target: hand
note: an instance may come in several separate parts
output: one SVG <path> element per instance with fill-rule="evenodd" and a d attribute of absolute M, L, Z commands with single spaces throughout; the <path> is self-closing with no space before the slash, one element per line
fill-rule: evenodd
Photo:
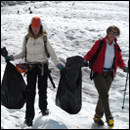
<path fill-rule="evenodd" d="M 58 69 L 61 71 L 66 67 L 63 66 Z"/>
<path fill-rule="evenodd" d="M 87 61 L 84 59 L 83 66 L 84 67 L 88 67 L 89 66 Z"/>
<path fill-rule="evenodd" d="M 124 66 L 123 70 L 124 72 L 128 72 L 129 74 L 129 68 L 125 66 Z"/>
<path fill-rule="evenodd" d="M 1 48 L 1 54 L 3 57 L 7 57 L 8 55 L 8 50 L 7 52 L 6 47 L 2 47 L 4 48 Z"/>
<path fill-rule="evenodd" d="M 6 62 L 9 61 L 15 60 L 14 59 L 13 55 L 9 55 L 11 56 L 6 56 L 5 59 Z"/>
<path fill-rule="evenodd" d="M 65 68 L 60 62 L 57 66 L 57 68 L 61 71 Z"/>

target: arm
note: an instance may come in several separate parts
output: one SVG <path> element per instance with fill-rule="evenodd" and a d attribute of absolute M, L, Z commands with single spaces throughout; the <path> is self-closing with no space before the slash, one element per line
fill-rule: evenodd
<path fill-rule="evenodd" d="M 91 49 L 84 57 L 85 60 L 87 61 L 91 60 L 93 56 L 96 52 L 100 43 L 100 40 L 97 40 L 94 45 L 93 45 Z"/>
<path fill-rule="evenodd" d="M 121 51 L 119 45 L 117 45 L 117 49 L 118 47 L 117 52 L 117 66 L 121 68 L 122 69 L 127 65 L 125 64 L 123 59 L 122 56 Z"/>

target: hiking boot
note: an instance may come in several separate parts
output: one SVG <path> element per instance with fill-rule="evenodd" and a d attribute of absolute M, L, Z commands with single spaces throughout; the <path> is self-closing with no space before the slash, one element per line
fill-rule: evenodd
<path fill-rule="evenodd" d="M 41 110 L 42 115 L 45 116 L 49 115 L 49 110 L 47 109 L 45 110 Z"/>
<path fill-rule="evenodd" d="M 111 129 L 114 127 L 114 121 L 112 116 L 111 116 L 109 118 L 108 116 L 107 122 L 110 130 Z"/>
<path fill-rule="evenodd" d="M 32 118 L 27 118 L 26 120 L 25 118 L 24 125 L 25 123 L 28 127 L 31 126 L 32 126 L 33 120 L 32 122 Z"/>
<path fill-rule="evenodd" d="M 93 118 L 94 122 L 100 126 L 103 126 L 104 124 L 104 123 L 99 115 L 95 114 L 95 117 Z"/>

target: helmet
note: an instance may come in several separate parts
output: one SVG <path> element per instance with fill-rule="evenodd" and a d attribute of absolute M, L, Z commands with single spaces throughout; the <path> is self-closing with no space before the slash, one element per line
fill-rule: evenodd
<path fill-rule="evenodd" d="M 24 63 L 22 64 L 16 64 L 16 68 L 19 73 L 25 73 L 28 69 L 29 65 Z"/>

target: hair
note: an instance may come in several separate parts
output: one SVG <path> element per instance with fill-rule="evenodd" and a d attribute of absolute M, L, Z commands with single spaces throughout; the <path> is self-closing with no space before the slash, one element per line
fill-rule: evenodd
<path fill-rule="evenodd" d="M 120 35 L 120 30 L 117 26 L 113 25 L 111 26 L 109 26 L 107 30 L 106 29 L 107 35 L 110 31 L 115 30 L 116 30 L 118 34 L 117 36 L 119 37 Z"/>
<path fill-rule="evenodd" d="M 40 25 L 40 30 L 37 36 L 37 38 L 41 36 L 45 36 L 43 35 L 47 34 L 46 30 L 44 30 L 43 25 Z M 33 31 L 32 30 L 31 23 L 28 27 L 28 34 L 29 36 L 34 38 L 35 37 Z"/>

